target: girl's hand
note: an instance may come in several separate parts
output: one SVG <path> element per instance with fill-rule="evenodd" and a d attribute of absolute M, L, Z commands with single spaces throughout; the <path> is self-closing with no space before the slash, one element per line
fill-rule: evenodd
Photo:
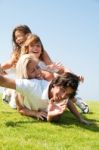
<path fill-rule="evenodd" d="M 52 73 L 57 73 L 61 74 L 64 73 L 65 69 L 63 65 L 60 63 L 54 63 L 52 64 L 47 66 L 47 68 L 48 70 L 54 72 Z"/>

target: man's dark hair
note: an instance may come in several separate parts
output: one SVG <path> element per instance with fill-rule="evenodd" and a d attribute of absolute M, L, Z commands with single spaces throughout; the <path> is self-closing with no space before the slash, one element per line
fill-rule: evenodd
<path fill-rule="evenodd" d="M 76 95 L 76 93 L 79 83 L 79 77 L 76 75 L 72 73 L 68 73 L 70 72 L 63 74 L 65 75 L 59 76 L 53 79 L 49 87 L 50 90 L 54 85 L 59 86 L 60 86 L 65 89 L 69 87 L 71 87 L 74 91 L 72 95 L 69 97 L 72 98 Z"/>

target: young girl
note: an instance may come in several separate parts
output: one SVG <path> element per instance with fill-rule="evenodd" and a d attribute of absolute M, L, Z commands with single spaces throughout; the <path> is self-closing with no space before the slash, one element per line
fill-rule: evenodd
<path fill-rule="evenodd" d="M 21 49 L 21 55 L 28 54 L 32 54 L 30 53 L 34 54 L 35 57 L 39 59 L 39 66 L 42 70 L 43 68 L 42 74 L 44 72 L 44 78 L 45 78 L 50 81 L 54 77 L 53 73 L 49 73 L 51 70 L 51 68 L 49 72 L 49 69 L 46 67 L 47 65 L 43 57 L 42 57 L 44 53 L 44 48 L 42 43 L 40 39 L 37 35 L 32 34 L 28 34 L 30 35 L 27 37 L 27 39 L 23 45 Z M 45 69 L 47 71 L 44 71 Z"/>
<path fill-rule="evenodd" d="M 29 34 L 26 41 L 25 42 L 22 47 L 21 51 L 21 55 L 25 54 L 30 53 L 34 54 L 36 58 L 38 58 L 40 60 L 39 63 L 40 68 L 44 70 L 48 71 L 52 73 L 54 72 L 54 70 L 58 72 L 56 73 L 54 74 L 57 75 L 57 73 L 60 74 L 62 74 L 66 72 L 72 72 L 68 69 L 63 68 L 65 67 L 59 65 L 55 65 L 52 63 L 53 64 L 46 67 L 46 63 L 43 58 L 44 48 L 42 43 L 40 39 L 37 35 Z M 83 102 L 81 98 L 77 97 L 76 97 L 73 99 L 72 100 L 83 112 L 88 113 L 89 109 L 87 104 L 84 102 Z M 48 72 L 44 73 L 45 75 L 46 73 L 46 77 L 44 77 L 48 80 L 50 80 L 54 77 L 53 74 L 49 74 Z M 82 76 L 78 77 L 81 79 L 79 80 L 83 82 L 83 78 Z"/>

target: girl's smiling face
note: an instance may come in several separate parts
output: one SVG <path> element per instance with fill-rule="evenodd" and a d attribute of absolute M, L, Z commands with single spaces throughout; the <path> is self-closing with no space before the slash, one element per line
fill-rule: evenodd
<path fill-rule="evenodd" d="M 38 42 L 35 44 L 31 42 L 28 47 L 29 52 L 28 50 L 29 53 L 33 53 L 36 57 L 37 58 L 39 58 L 40 57 L 42 52 L 41 44 L 42 43 Z"/>
<path fill-rule="evenodd" d="M 26 40 L 26 36 L 22 31 L 16 30 L 15 35 L 15 39 L 16 43 L 20 46 L 22 46 L 22 45 L 25 41 Z"/>

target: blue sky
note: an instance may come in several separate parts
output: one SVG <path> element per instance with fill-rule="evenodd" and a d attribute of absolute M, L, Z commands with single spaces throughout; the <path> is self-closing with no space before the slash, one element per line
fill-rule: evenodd
<path fill-rule="evenodd" d="M 99 1 L 97 0 L 49 0 L 51 1 L 45 0 L 12 0 L 8 1 L 4 0 L 0 0 L 0 38 L 1 43 L 0 46 L 0 64 L 10 58 L 10 54 L 12 50 L 12 42 L 11 44 L 12 36 L 12 32 L 14 28 L 18 25 L 22 25 L 24 24 L 28 25 L 31 29 L 33 33 L 39 35 L 43 43 L 44 47 L 47 51 L 52 59 L 56 62 L 60 62 L 69 68 L 74 72 L 85 77 L 85 82 L 80 85 L 78 93 L 79 96 L 87 100 L 99 100 L 98 83 L 99 85 L 99 71 L 98 67 L 99 61 Z"/>

